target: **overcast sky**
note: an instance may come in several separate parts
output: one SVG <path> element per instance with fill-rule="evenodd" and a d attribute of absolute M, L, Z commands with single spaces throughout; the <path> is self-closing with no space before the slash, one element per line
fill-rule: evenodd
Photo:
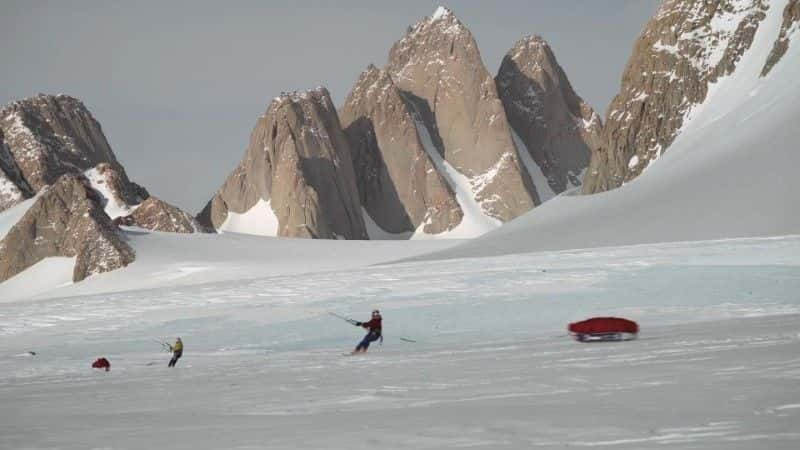
<path fill-rule="evenodd" d="M 438 1 L 272 1 L 190 2 L 22 1 L 0 0 L 0 104 L 40 93 L 65 93 L 82 99 L 101 124 L 115 152 L 133 180 L 145 186 L 153 194 L 195 213 L 200 210 L 241 158 L 253 126 L 272 98 L 282 91 L 307 89 L 321 84 L 327 87 L 340 107 L 358 75 L 370 62 L 383 67 L 392 44 L 404 35 L 406 27 L 431 14 L 440 3 L 450 7 L 475 36 L 489 73 L 495 74 L 503 56 L 519 37 L 536 33 L 548 40 L 577 92 L 602 114 L 619 86 L 620 78 L 634 41 L 659 4 L 659 0 L 634 0 Z"/>

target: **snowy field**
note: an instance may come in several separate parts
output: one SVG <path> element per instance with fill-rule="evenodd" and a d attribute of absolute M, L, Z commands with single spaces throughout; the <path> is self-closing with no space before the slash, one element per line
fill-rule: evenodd
<path fill-rule="evenodd" d="M 325 448 L 555 448 L 596 447 L 634 449 L 649 448 L 800 449 L 800 236 L 646 245 L 376 266 L 191 285 L 6 303 L 0 309 L 0 448 Z M 565 336 L 565 323 L 594 315 L 621 315 L 638 321 L 643 329 L 639 341 L 580 345 Z M 386 339 L 366 356 L 344 357 L 363 333 L 326 313 L 335 312 L 364 320 L 374 306 L 383 311 Z M 182 336 L 187 348 L 176 370 L 166 368 L 168 356 L 153 339 L 166 340 Z M 94 371 L 88 367 L 100 355 L 112 361 L 111 373 Z"/>
<path fill-rule="evenodd" d="M 72 284 L 74 258 L 47 258 L 0 285 L 0 303 L 24 300 L 74 296 L 149 288 L 182 286 L 213 282 L 259 278 L 269 276 L 347 269 L 405 258 L 436 250 L 445 249 L 463 242 L 458 240 L 448 240 L 425 242 L 312 240 L 256 236 L 234 233 L 212 234 L 183 234 L 154 232 L 125 226 L 124 237 L 135 250 L 138 257 L 133 263 L 123 269 L 93 276 L 79 283 Z M 3 234 L 4 214 L 0 214 L 0 238 Z"/>

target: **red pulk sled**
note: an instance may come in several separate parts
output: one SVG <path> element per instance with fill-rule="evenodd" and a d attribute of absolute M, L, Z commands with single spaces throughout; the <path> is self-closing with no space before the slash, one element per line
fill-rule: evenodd
<path fill-rule="evenodd" d="M 110 362 L 105 358 L 103 356 L 92 363 L 92 368 L 99 369 L 105 369 L 105 371 L 109 371 L 110 369 Z"/>
<path fill-rule="evenodd" d="M 577 341 L 582 342 L 609 341 L 622 341 L 636 339 L 639 329 L 638 324 L 628 319 L 612 317 L 596 317 L 582 321 L 569 324 L 568 329 L 570 333 Z"/>

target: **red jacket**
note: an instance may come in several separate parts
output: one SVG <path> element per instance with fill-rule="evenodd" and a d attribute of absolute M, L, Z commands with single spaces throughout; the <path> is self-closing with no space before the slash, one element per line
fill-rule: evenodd
<path fill-rule="evenodd" d="M 370 321 L 362 323 L 361 326 L 366 329 L 377 332 L 380 335 L 382 331 L 382 318 L 379 314 L 377 317 L 373 317 Z"/>

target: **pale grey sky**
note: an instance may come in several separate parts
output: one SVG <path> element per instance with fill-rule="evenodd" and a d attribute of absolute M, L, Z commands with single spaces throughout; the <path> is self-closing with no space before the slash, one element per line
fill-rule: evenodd
<path fill-rule="evenodd" d="M 539 34 L 549 41 L 578 94 L 602 113 L 618 89 L 620 78 L 634 41 L 661 1 L 657 0 L 414 1 L 212 1 L 24 1 L 0 0 L 0 104 L 40 93 L 65 93 L 82 99 L 102 125 L 110 143 L 132 179 L 160 197 L 194 213 L 200 209 L 242 157 L 253 125 L 272 97 L 282 92 L 325 85 L 339 107 L 359 74 L 370 62 L 382 67 L 392 44 L 403 35 L 407 26 L 432 13 L 439 4 L 450 7 L 475 36 L 489 72 L 495 74 L 505 52 L 523 35 Z"/>

